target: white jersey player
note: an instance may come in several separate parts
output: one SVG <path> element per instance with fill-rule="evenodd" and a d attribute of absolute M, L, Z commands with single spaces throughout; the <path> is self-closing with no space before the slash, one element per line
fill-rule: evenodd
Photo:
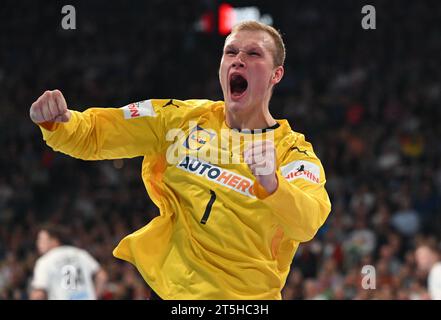
<path fill-rule="evenodd" d="M 107 278 L 106 272 L 100 268 L 98 263 L 87 251 L 68 245 L 64 245 L 66 241 L 61 227 L 50 226 L 46 226 L 39 231 L 37 242 L 38 251 L 43 255 L 37 261 L 34 270 L 34 274 L 30 299 L 68 300 L 94 300 L 101 295 Z"/>

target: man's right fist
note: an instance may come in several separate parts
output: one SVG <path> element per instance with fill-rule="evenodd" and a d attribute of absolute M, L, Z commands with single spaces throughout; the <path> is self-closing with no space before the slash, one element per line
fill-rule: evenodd
<path fill-rule="evenodd" d="M 52 122 L 68 122 L 71 117 L 71 112 L 68 110 L 66 101 L 62 93 L 58 90 L 54 90 L 52 91 L 46 91 L 31 105 L 30 112 L 30 116 L 31 120 L 35 123 Z"/>

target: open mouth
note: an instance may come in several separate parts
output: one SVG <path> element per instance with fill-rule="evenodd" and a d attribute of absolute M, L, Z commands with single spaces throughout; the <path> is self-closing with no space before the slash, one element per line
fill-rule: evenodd
<path fill-rule="evenodd" d="M 242 75 L 238 74 L 232 74 L 230 78 L 230 91 L 233 98 L 240 98 L 245 92 L 248 86 L 248 82 L 247 81 Z"/>

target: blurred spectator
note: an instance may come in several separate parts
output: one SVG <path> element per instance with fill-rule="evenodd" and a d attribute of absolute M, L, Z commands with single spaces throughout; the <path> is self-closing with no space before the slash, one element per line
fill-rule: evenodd
<path fill-rule="evenodd" d="M 410 237 L 408 236 L 413 236 L 419 231 L 420 225 L 420 221 L 419 214 L 411 207 L 410 200 L 404 197 L 401 201 L 401 206 L 399 210 L 393 214 L 391 221 L 393 227 L 405 236 Z"/>
<path fill-rule="evenodd" d="M 427 274 L 428 289 L 431 299 L 437 300 L 441 300 L 441 259 L 438 248 L 431 247 L 430 245 L 421 245 L 416 249 L 415 254 L 416 259 L 418 267 L 421 271 Z"/>

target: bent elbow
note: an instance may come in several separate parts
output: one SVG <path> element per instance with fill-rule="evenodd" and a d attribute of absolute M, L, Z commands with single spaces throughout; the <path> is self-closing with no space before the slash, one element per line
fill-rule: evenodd
<path fill-rule="evenodd" d="M 331 211 L 331 205 L 329 201 L 325 202 L 319 202 L 313 213 L 311 214 L 311 218 L 308 223 L 305 224 L 303 230 L 304 230 L 302 239 L 299 241 L 303 242 L 307 242 L 313 239 L 319 230 L 323 225 L 328 217 Z"/>

